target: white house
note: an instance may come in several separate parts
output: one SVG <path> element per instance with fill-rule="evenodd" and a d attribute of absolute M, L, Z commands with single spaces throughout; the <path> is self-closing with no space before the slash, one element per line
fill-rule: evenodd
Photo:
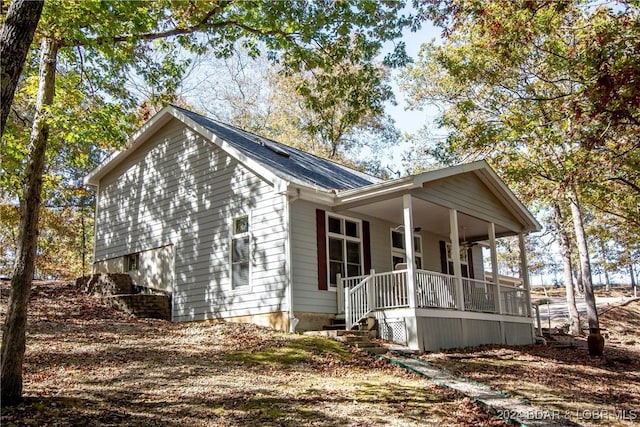
<path fill-rule="evenodd" d="M 487 280 L 479 242 L 490 245 L 492 256 L 491 274 L 498 274 L 495 239 L 505 236 L 520 236 L 522 271 L 527 271 L 523 237 L 541 226 L 485 162 L 476 162 L 385 181 L 171 105 L 158 113 L 134 135 L 128 148 L 114 154 L 84 179 L 96 189 L 94 272 L 129 272 L 137 284 L 171 294 L 173 322 L 217 318 L 253 322 L 286 330 L 310 330 L 327 325 L 334 319 L 344 319 L 348 328 L 367 317 L 377 317 L 380 336 L 424 350 L 494 343 L 526 344 L 534 341 L 527 274 L 523 275 L 522 286 L 495 286 L 496 281 Z"/>

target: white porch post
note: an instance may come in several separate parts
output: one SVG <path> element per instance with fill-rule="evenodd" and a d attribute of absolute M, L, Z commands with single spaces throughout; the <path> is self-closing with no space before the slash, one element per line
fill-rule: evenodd
<path fill-rule="evenodd" d="M 458 310 L 465 311 L 464 302 L 464 298 L 460 252 L 458 227 L 457 210 L 453 209 L 449 209 L 450 223 L 451 254 L 453 263 L 454 274 L 456 282 L 456 303 Z"/>
<path fill-rule="evenodd" d="M 495 232 L 495 223 L 489 223 L 488 229 L 492 269 L 493 281 L 495 285 L 494 292 L 494 298 L 496 302 L 495 308 L 497 313 L 502 314 L 503 311 L 500 288 L 497 252 Z"/>
<path fill-rule="evenodd" d="M 530 287 L 530 283 L 528 271 L 528 264 L 526 252 L 525 241 L 525 237 L 521 232 L 518 236 L 519 241 L 519 245 L 521 265 L 521 278 L 523 282 L 523 286 L 525 291 L 526 307 L 526 315 L 530 317 L 531 315 L 531 304 Z"/>
<path fill-rule="evenodd" d="M 376 308 L 376 291 L 375 274 L 375 270 L 371 268 L 370 273 L 371 278 L 367 285 L 367 306 L 369 312 L 373 312 Z"/>
<path fill-rule="evenodd" d="M 411 194 L 403 194 L 403 205 L 405 245 L 407 269 L 407 289 L 409 308 L 416 308 L 415 283 L 416 272 L 415 261 L 415 256 L 413 238 L 413 223 L 412 200 Z"/>

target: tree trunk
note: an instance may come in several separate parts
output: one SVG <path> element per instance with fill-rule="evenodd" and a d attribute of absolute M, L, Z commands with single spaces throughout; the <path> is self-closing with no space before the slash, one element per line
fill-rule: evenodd
<path fill-rule="evenodd" d="M 599 323 L 598 316 L 593 288 L 591 269 L 588 250 L 582 219 L 581 211 L 577 195 L 573 189 L 569 191 L 569 200 L 571 209 L 574 228 L 578 250 L 581 274 L 583 288 L 587 314 L 588 323 L 590 329 L 599 329 Z"/>
<path fill-rule="evenodd" d="M 579 312 L 576 305 L 575 296 L 575 291 L 573 278 L 572 255 L 572 251 L 569 237 L 566 231 L 560 207 L 557 203 L 553 203 L 554 213 L 554 221 L 559 234 L 563 263 L 563 276 L 566 292 L 566 298 L 569 316 L 569 334 L 574 335 L 581 335 Z"/>
<path fill-rule="evenodd" d="M 575 281 L 577 290 L 581 296 L 584 296 L 584 288 L 582 278 L 582 272 L 580 264 L 580 259 L 578 259 L 577 263 L 572 267 L 574 267 L 575 277 Z"/>
<path fill-rule="evenodd" d="M 5 126 L 11 107 L 17 85 L 23 68 L 27 53 L 31 44 L 43 8 L 44 0 L 13 0 L 10 5 L 4 22 L 0 31 L 0 84 L 1 88 L 0 99 L 0 136 L 4 133 Z"/>
<path fill-rule="evenodd" d="M 31 133 L 21 204 L 21 216 L 15 268 L 13 274 L 2 343 L 1 378 L 2 387 L 1 396 L 3 405 L 14 405 L 22 400 L 22 368 L 25 350 L 25 339 L 27 315 L 27 308 L 34 269 L 38 235 L 38 222 L 41 203 L 42 179 L 44 170 L 49 130 L 49 107 L 52 103 L 54 96 L 56 64 L 58 45 L 50 39 L 42 39 L 38 90 L 36 104 L 36 112 Z"/>

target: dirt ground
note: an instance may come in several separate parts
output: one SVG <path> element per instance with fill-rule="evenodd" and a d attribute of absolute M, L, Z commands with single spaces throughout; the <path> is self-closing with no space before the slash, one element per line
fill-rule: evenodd
<path fill-rule="evenodd" d="M 175 324 L 157 320 L 140 320 L 107 307 L 98 299 L 82 294 L 71 285 L 60 283 L 36 283 L 30 300 L 26 356 L 24 368 L 24 403 L 14 407 L 2 407 L 1 426 L 74 426 L 78 425 L 183 426 L 227 426 L 264 425 L 268 426 L 331 425 L 373 426 L 377 425 L 406 426 L 436 425 L 441 426 L 501 426 L 506 424 L 459 395 L 373 357 L 326 339 L 279 333 L 252 325 L 230 324 L 209 321 Z M 9 286 L 5 281 L 1 286 L 0 314 L 4 323 Z"/>
<path fill-rule="evenodd" d="M 422 356 L 425 360 L 459 374 L 487 384 L 546 408 L 560 421 L 566 419 L 588 426 L 640 426 L 640 300 L 634 300 L 623 306 L 608 309 L 599 317 L 605 340 L 604 357 L 589 357 L 587 349 L 586 337 L 574 337 L 558 334 L 548 337 L 548 345 L 521 346 L 517 347 L 491 346 L 429 354 Z"/>

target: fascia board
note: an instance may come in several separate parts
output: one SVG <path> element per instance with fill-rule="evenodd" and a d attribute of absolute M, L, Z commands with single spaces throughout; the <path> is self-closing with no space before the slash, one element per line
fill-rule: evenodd
<path fill-rule="evenodd" d="M 377 197 L 386 194 L 391 194 L 410 189 L 415 188 L 415 184 L 411 176 L 391 181 L 387 181 L 355 189 L 339 191 L 335 194 L 340 203 L 353 203 L 373 197 Z"/>
<path fill-rule="evenodd" d="M 319 190 L 304 186 L 295 187 L 297 191 L 296 196 L 301 200 L 309 201 L 310 202 L 332 207 L 336 205 L 337 201 L 334 192 Z"/>
<path fill-rule="evenodd" d="M 490 166 L 483 160 L 472 162 L 459 165 L 425 172 L 413 176 L 414 183 L 420 187 L 425 183 L 445 178 L 463 173 L 471 172 Z"/>

